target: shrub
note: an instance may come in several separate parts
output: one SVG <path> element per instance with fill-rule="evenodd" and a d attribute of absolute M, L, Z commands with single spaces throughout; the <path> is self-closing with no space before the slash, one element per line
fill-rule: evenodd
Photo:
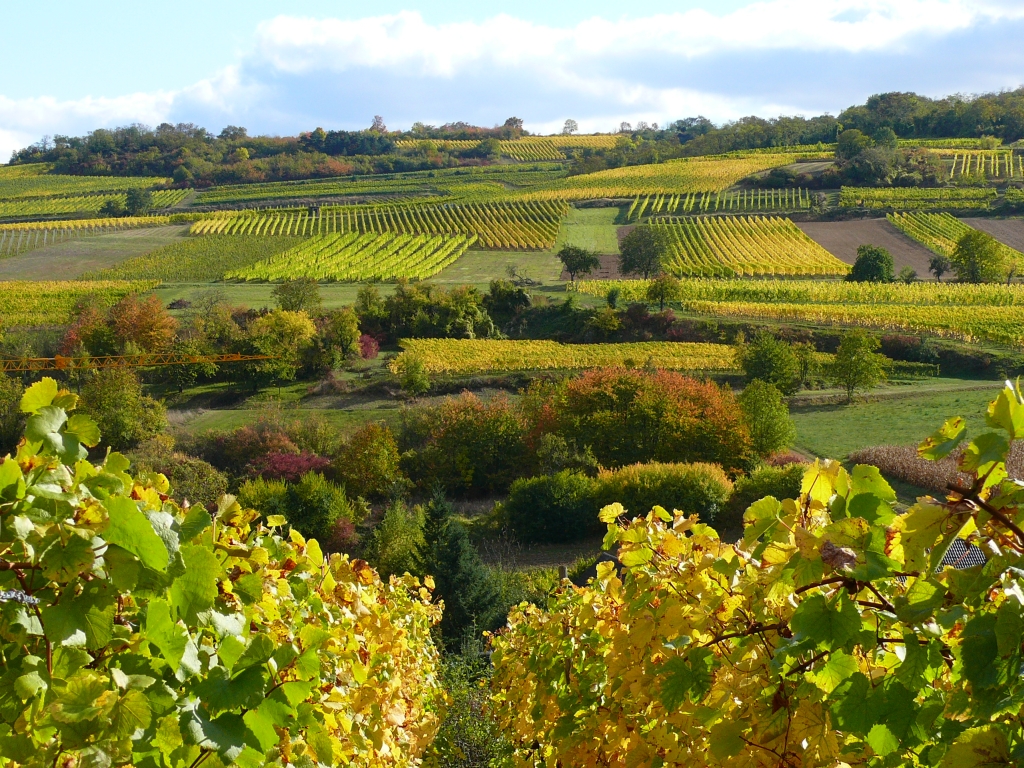
<path fill-rule="evenodd" d="M 143 394 L 137 374 L 130 368 L 115 367 L 96 371 L 87 381 L 82 391 L 81 406 L 83 411 L 93 417 L 109 445 L 116 449 L 129 448 L 161 432 L 167 425 L 165 408 L 161 403 Z"/>
<path fill-rule="evenodd" d="M 266 422 L 260 422 L 251 426 L 247 425 L 227 433 L 208 433 L 196 436 L 183 442 L 187 452 L 200 456 L 223 471 L 236 477 L 245 475 L 247 466 L 261 457 L 271 453 L 287 453 L 296 454 L 300 452 L 298 448 L 281 428 Z"/>
<path fill-rule="evenodd" d="M 886 282 L 890 283 L 894 281 L 894 263 L 891 254 L 884 248 L 867 245 L 858 246 L 855 263 L 846 279 L 855 282 Z"/>
<path fill-rule="evenodd" d="M 789 447 L 796 438 L 796 431 L 787 406 L 777 388 L 771 384 L 760 380 L 751 381 L 741 394 L 739 400 L 751 437 L 753 450 L 762 458 L 771 455 Z"/>
<path fill-rule="evenodd" d="M 674 462 L 706 461 L 720 464 L 728 471 L 745 468 L 752 459 L 750 437 L 733 392 L 710 382 L 703 382 L 669 371 L 598 369 L 549 386 L 535 385 L 525 399 L 524 407 L 536 438 L 545 433 L 556 434 L 582 448 L 588 445 L 596 459 L 604 467 L 616 467 L 651 461 Z"/>
<path fill-rule="evenodd" d="M 406 393 L 414 397 L 427 393 L 430 388 L 430 379 L 423 361 L 418 355 L 402 354 L 395 363 L 397 377 L 401 387 Z"/>
<path fill-rule="evenodd" d="M 416 554 L 424 543 L 423 532 L 425 521 L 424 511 L 421 506 L 410 507 L 400 500 L 396 500 L 386 510 L 381 520 L 373 529 L 367 543 L 366 557 L 384 578 L 394 575 L 416 572 Z"/>
<path fill-rule="evenodd" d="M 799 496 L 802 478 L 807 466 L 801 463 L 792 463 L 785 466 L 769 466 L 759 467 L 748 475 L 738 479 L 717 523 L 717 527 L 724 533 L 737 534 L 742 530 L 744 513 L 749 506 L 759 499 L 770 496 L 780 500 Z"/>
<path fill-rule="evenodd" d="M 6 517 L 0 531 L 0 636 L 3 642 L 3 705 L 0 709 L 0 763 L 6 766 L 96 766 L 281 765 L 283 754 L 294 754 L 300 764 L 352 765 L 394 768 L 416 764 L 437 731 L 442 700 L 437 652 L 430 635 L 441 613 L 414 578 L 385 585 L 364 561 L 324 556 L 317 542 L 258 523 L 258 515 L 225 496 L 214 517 L 198 507 L 186 512 L 167 496 L 167 481 L 157 475 L 132 478 L 124 455 L 107 452 L 103 464 L 89 464 L 83 444 L 94 446 L 100 437 L 94 422 L 79 413 L 66 420 L 76 398 L 46 378 L 29 389 L 23 400 L 32 446 L 0 463 L 0 486 Z M 32 525 L 8 525 L 13 508 Z M 44 478 L 50 499 L 40 494 L 34 479 Z M 52 515 L 57 493 L 62 514 Z"/>
<path fill-rule="evenodd" d="M 480 494 L 505 491 L 518 476 L 529 474 L 530 466 L 525 441 L 526 423 L 522 415 L 506 396 L 498 396 L 486 403 L 468 391 L 456 398 L 447 398 L 439 405 L 404 411 L 399 445 L 404 451 L 401 464 L 407 475 L 421 488 L 428 489 L 438 482 L 451 493 Z"/>
<path fill-rule="evenodd" d="M 382 498 L 392 493 L 404 478 L 399 466 L 400 460 L 397 442 L 387 424 L 371 422 L 358 429 L 342 449 L 334 466 L 337 473 L 351 495 L 369 498 Z"/>
<path fill-rule="evenodd" d="M 267 479 L 274 479 L 295 482 L 308 473 L 313 472 L 322 472 L 325 468 L 330 466 L 330 460 L 311 453 L 287 453 L 275 452 L 265 454 L 256 458 L 249 466 L 249 474 Z"/>
<path fill-rule="evenodd" d="M 702 463 L 685 464 L 652 462 L 647 464 L 636 464 L 612 471 L 603 471 L 598 475 L 595 490 L 595 505 L 591 507 L 590 514 L 606 505 L 618 502 L 633 515 L 644 514 L 655 506 L 660 506 L 669 511 L 678 510 L 687 515 L 698 514 L 703 522 L 713 523 L 733 490 L 733 484 L 719 465 Z"/>
<path fill-rule="evenodd" d="M 0 373 L 0 454 L 5 453 L 16 445 L 22 433 L 24 422 L 24 416 L 20 410 L 19 405 L 23 393 L 23 389 L 20 382 L 4 373 Z"/>
<path fill-rule="evenodd" d="M 376 338 L 367 334 L 362 334 L 358 341 L 361 358 L 365 360 L 374 359 L 378 356 L 380 345 Z"/>
<path fill-rule="evenodd" d="M 288 484 L 284 499 L 285 515 L 290 524 L 305 535 L 325 542 L 329 540 L 339 519 L 354 519 L 358 513 L 346 496 L 344 489 L 333 484 L 319 472 L 309 472 L 297 482 Z"/>
<path fill-rule="evenodd" d="M 254 509 L 266 517 L 273 515 L 284 515 L 286 502 L 287 484 L 280 480 L 269 480 L 259 477 L 245 481 L 240 487 L 237 496 L 239 503 L 246 508 Z"/>
<path fill-rule="evenodd" d="M 992 236 L 979 230 L 972 229 L 964 234 L 959 240 L 950 259 L 951 266 L 960 281 L 974 283 L 993 282 L 1001 280 L 1006 276 L 1006 267 L 1003 248 Z"/>
<path fill-rule="evenodd" d="M 503 513 L 517 538 L 526 543 L 564 543 L 578 540 L 601 530 L 596 516 L 597 508 L 595 500 L 596 481 L 583 475 L 566 469 L 552 475 L 521 479 L 512 484 L 507 502 L 503 505 Z"/>

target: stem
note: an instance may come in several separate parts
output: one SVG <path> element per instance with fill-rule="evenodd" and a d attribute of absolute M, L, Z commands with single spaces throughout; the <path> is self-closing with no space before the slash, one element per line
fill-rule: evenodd
<path fill-rule="evenodd" d="M 189 768 L 196 768 L 200 765 L 208 758 L 211 753 L 211 750 L 203 750 L 199 756 L 193 761 Z"/>
<path fill-rule="evenodd" d="M 837 583 L 839 583 L 850 580 L 848 576 L 837 576 L 811 584 L 806 585 L 795 590 L 793 594 L 800 594 L 811 589 Z"/>
<path fill-rule="evenodd" d="M 746 630 L 717 636 L 705 644 L 705 646 L 712 645 L 725 640 L 749 636 L 768 631 L 776 631 L 786 628 L 788 624 L 781 622 L 771 625 L 766 625 L 756 622 Z"/>
<path fill-rule="evenodd" d="M 946 488 L 961 495 L 964 499 L 973 503 L 985 511 L 1016 535 L 1018 542 L 1015 548 L 1021 551 L 1024 546 L 1024 531 L 997 509 L 980 498 L 974 489 L 965 489 L 960 487 L 953 483 L 949 483 Z"/>

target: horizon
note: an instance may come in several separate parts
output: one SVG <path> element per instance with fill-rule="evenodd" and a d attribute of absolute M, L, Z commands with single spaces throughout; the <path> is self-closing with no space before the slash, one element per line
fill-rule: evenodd
<path fill-rule="evenodd" d="M 48 135 L 75 135 L 129 124 L 196 123 L 216 134 L 225 125 L 243 125 L 255 135 L 290 136 L 315 128 L 360 130 L 378 113 L 391 129 L 406 130 L 416 121 L 437 125 L 459 121 L 488 127 L 516 114 L 532 134 L 557 134 L 566 118 L 576 119 L 581 133 L 615 133 L 620 122 L 666 123 L 702 114 L 718 125 L 744 117 L 835 115 L 875 93 L 908 90 L 930 98 L 1008 90 L 1024 84 L 1024 54 L 1014 42 L 1024 30 L 1024 8 L 1004 0 L 983 3 L 964 0 L 863 0 L 732 2 L 650 3 L 641 14 L 630 14 L 607 2 L 562 5 L 555 10 L 532 1 L 518 4 L 514 14 L 492 14 L 464 3 L 384 2 L 367 15 L 347 2 L 316 6 L 263 0 L 243 7 L 226 3 L 210 9 L 188 0 L 171 15 L 146 9 L 141 16 L 120 0 L 112 0 L 95 9 L 67 8 L 48 41 L 56 54 L 37 56 L 37 36 L 15 36 L 0 58 L 0 160 Z M 12 30 L 31 25 L 36 8 L 17 1 L 0 15 Z M 118 46 L 96 46 L 104 38 L 116 39 Z"/>

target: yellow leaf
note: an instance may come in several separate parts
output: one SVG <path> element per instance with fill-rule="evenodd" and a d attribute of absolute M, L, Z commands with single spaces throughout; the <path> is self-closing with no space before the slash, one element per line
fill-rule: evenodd
<path fill-rule="evenodd" d="M 610 525 L 615 523 L 619 517 L 625 515 L 626 511 L 621 503 L 616 502 L 612 504 L 608 505 L 601 509 L 598 516 L 600 521 Z"/>

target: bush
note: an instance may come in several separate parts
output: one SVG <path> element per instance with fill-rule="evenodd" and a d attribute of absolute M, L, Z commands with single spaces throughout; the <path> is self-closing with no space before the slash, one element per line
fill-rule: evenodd
<path fill-rule="evenodd" d="M 752 460 L 750 437 L 732 390 L 717 387 L 715 383 L 698 381 L 675 372 L 615 369 L 598 369 L 552 385 L 535 385 L 524 399 L 523 406 L 535 435 L 555 434 L 582 448 L 589 446 L 596 460 L 604 467 L 616 467 L 651 461 L 674 462 L 706 461 L 719 464 L 728 471 L 746 468 Z"/>
<path fill-rule="evenodd" d="M 401 388 L 408 394 L 414 397 L 427 393 L 430 389 L 431 382 L 424 363 L 419 356 L 406 353 L 400 356 L 395 364 L 397 377 Z"/>
<path fill-rule="evenodd" d="M 525 543 L 562 543 L 580 540 L 601 530 L 597 515 L 598 506 L 595 501 L 596 481 L 581 474 L 566 469 L 553 475 L 521 479 L 512 484 L 507 501 L 502 509 L 509 525 L 517 537 Z"/>
<path fill-rule="evenodd" d="M 698 513 L 702 522 L 713 523 L 733 490 L 733 484 L 719 465 L 700 463 L 686 464 L 653 462 L 646 464 L 636 464 L 612 471 L 603 471 L 598 476 L 595 491 L 595 504 L 589 513 L 615 502 L 621 503 L 625 509 L 635 515 L 645 514 L 656 505 L 669 511 L 678 510 L 688 515 Z"/>
<path fill-rule="evenodd" d="M 409 572 L 416 572 L 416 554 L 424 543 L 423 533 L 425 520 L 423 509 L 419 506 L 410 507 L 400 500 L 396 500 L 386 510 L 381 520 L 372 530 L 367 544 L 366 557 L 384 578 Z"/>
<path fill-rule="evenodd" d="M 795 498 L 800 495 L 802 477 L 806 469 L 805 464 L 791 464 L 781 467 L 767 466 L 758 468 L 748 475 L 737 479 L 732 492 L 717 523 L 718 530 L 738 534 L 743 528 L 743 514 L 750 505 L 762 498 L 771 496 L 777 499 Z"/>
<path fill-rule="evenodd" d="M 796 438 L 796 431 L 787 406 L 777 388 L 771 384 L 760 380 L 753 380 L 740 395 L 739 400 L 751 437 L 753 450 L 763 458 L 788 448 Z"/>
<path fill-rule="evenodd" d="M 354 496 L 360 496 L 368 499 L 388 496 L 401 486 L 404 476 L 399 467 L 400 459 L 397 442 L 387 424 L 371 422 L 358 429 L 342 449 L 334 466 L 338 476 L 344 483 L 349 493 Z"/>
<path fill-rule="evenodd" d="M 161 435 L 143 443 L 129 455 L 139 472 L 156 472 L 166 476 L 170 484 L 171 491 L 176 497 L 194 504 L 209 506 L 213 504 L 228 491 L 228 477 L 204 460 L 173 450 L 173 440 L 168 436 Z"/>
<path fill-rule="evenodd" d="M 143 394 L 137 374 L 130 368 L 115 367 L 96 371 L 87 381 L 82 391 L 81 406 L 83 411 L 93 417 L 109 445 L 115 449 L 129 448 L 160 433 L 167 425 L 165 408 L 161 403 Z"/>
<path fill-rule="evenodd" d="M 421 488 L 428 489 L 438 482 L 450 493 L 477 494 L 503 492 L 519 476 L 530 473 L 530 464 L 525 442 L 526 423 L 522 415 L 506 397 L 498 396 L 486 403 L 468 391 L 456 398 L 447 398 L 439 405 L 404 411 L 399 447 L 403 450 L 401 465 L 406 474 Z"/>
<path fill-rule="evenodd" d="M 354 520 L 358 514 L 357 510 L 349 501 L 343 488 L 336 486 L 318 472 L 310 472 L 302 477 L 297 483 L 288 484 L 284 499 L 285 515 L 291 525 L 305 535 L 325 542 L 331 538 L 337 522 L 341 519 Z"/>
<path fill-rule="evenodd" d="M 950 259 L 951 265 L 959 280 L 963 282 L 973 283 L 996 282 L 1005 278 L 1007 269 L 1002 246 L 990 235 L 979 230 L 970 230 L 960 238 Z"/>
<path fill-rule="evenodd" d="M 237 496 L 239 503 L 246 508 L 250 508 L 255 510 L 265 517 L 272 515 L 285 515 L 287 484 L 283 481 L 257 477 L 246 481 L 240 486 Z"/>

